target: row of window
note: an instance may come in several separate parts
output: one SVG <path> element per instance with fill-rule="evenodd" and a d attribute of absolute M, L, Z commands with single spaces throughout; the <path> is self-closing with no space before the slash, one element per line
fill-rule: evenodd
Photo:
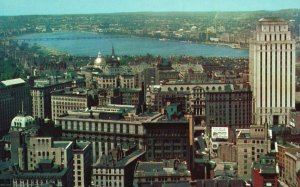
<path fill-rule="evenodd" d="M 85 122 L 69 121 L 65 125 L 66 121 L 62 121 L 62 129 L 65 130 L 71 130 L 88 131 L 92 131 L 116 133 L 138 134 L 144 133 L 143 132 L 143 126 L 125 124 L 121 124 L 105 123 L 97 123 Z"/>
<path fill-rule="evenodd" d="M 95 169 L 94 168 L 93 173 L 98 174 L 123 174 L 123 170 L 121 169 Z"/>

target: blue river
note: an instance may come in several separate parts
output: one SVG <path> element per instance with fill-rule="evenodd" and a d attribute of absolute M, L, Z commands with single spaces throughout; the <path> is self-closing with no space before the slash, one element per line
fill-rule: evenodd
<path fill-rule="evenodd" d="M 191 56 L 218 57 L 248 57 L 248 49 L 234 49 L 228 46 L 220 45 L 213 45 L 189 42 L 168 40 L 162 40 L 150 38 L 138 37 L 122 35 L 113 35 L 89 32 L 54 32 L 52 33 L 38 33 L 22 35 L 17 37 L 21 43 L 24 40 L 31 45 L 36 45 L 77 56 L 96 56 L 99 50 L 100 52 L 105 55 L 111 54 L 112 45 L 114 47 L 116 55 L 145 55 L 147 54 L 165 56 L 163 57 L 184 55 Z"/>

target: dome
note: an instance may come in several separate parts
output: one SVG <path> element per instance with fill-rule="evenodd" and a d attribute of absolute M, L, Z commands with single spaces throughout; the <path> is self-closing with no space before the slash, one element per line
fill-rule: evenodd
<path fill-rule="evenodd" d="M 34 118 L 31 116 L 26 115 L 22 114 L 18 114 L 15 118 L 14 117 L 11 123 L 11 130 L 18 129 L 24 129 L 28 127 L 33 125 L 34 123 Z"/>
<path fill-rule="evenodd" d="M 104 67 L 106 65 L 106 61 L 104 57 L 102 57 L 101 52 L 99 52 L 97 57 L 94 62 L 94 67 L 99 68 L 100 67 Z"/>

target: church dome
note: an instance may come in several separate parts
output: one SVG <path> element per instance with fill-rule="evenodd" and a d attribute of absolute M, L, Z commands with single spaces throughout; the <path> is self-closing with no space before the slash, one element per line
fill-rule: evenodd
<path fill-rule="evenodd" d="M 15 130 L 24 129 L 28 127 L 33 125 L 34 123 L 34 118 L 31 116 L 23 114 L 19 114 L 15 117 L 14 117 L 11 123 L 11 130 Z"/>
<path fill-rule="evenodd" d="M 94 66 L 95 68 L 104 67 L 106 65 L 106 61 L 104 57 L 103 58 L 100 52 L 99 52 L 97 57 L 94 62 Z"/>

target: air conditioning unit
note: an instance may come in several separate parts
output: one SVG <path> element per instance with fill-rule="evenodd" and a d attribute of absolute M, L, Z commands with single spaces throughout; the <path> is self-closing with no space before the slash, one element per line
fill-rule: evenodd
<path fill-rule="evenodd" d="M 219 144 L 215 142 L 212 143 L 212 148 L 213 150 L 217 150 L 219 146 Z"/>

